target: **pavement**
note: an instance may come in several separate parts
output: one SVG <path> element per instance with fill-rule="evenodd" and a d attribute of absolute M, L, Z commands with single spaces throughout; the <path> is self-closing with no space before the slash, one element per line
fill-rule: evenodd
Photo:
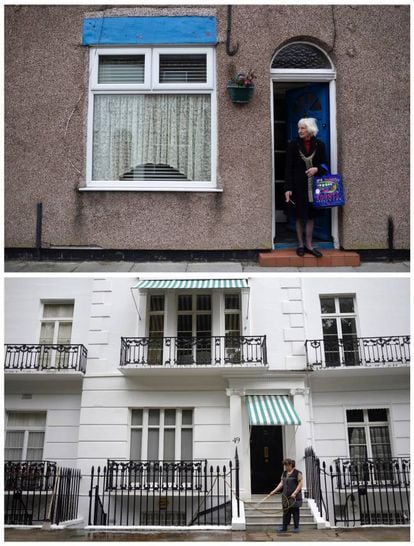
<path fill-rule="evenodd" d="M 372 542 L 377 541 L 394 543 L 395 542 L 410 542 L 410 527 L 383 527 L 340 528 L 319 530 L 315 529 L 307 529 L 297 534 L 289 533 L 279 534 L 269 531 L 249 531 L 211 530 L 193 530 L 189 529 L 184 531 L 163 530 L 157 531 L 94 531 L 79 529 L 54 530 L 32 529 L 28 528 L 24 529 L 5 529 L 5 541 L 16 541 L 23 542 L 34 541 L 51 542 L 62 541 L 66 542 L 77 541 L 104 541 L 165 542 L 184 542 L 188 541 L 205 542 L 254 542 L 258 541 L 297 542 Z"/>
<path fill-rule="evenodd" d="M 125 273 L 129 272 L 144 273 L 161 273 L 165 272 L 184 273 L 248 273 L 252 272 L 261 273 L 277 272 L 282 273 L 295 272 L 308 273 L 321 272 L 337 273 L 341 272 L 356 273 L 410 273 L 410 261 L 388 262 L 364 262 L 358 267 L 263 267 L 253 261 L 200 262 L 183 261 L 179 262 L 164 261 L 142 262 L 116 261 L 41 261 L 7 260 L 5 266 L 5 273 L 89 273 L 97 273 L 101 272 L 110 273 Z"/>

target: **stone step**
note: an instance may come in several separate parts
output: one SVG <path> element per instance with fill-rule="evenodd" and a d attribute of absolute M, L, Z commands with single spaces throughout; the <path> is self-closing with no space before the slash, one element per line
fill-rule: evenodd
<path fill-rule="evenodd" d="M 353 251 L 345 251 L 334 249 L 321 249 L 323 255 L 320 259 L 306 253 L 303 257 L 297 256 L 296 249 L 279 249 L 266 252 L 259 253 L 259 264 L 263 267 L 328 267 L 351 266 L 356 267 L 360 265 L 360 257 L 358 253 Z"/>
<path fill-rule="evenodd" d="M 271 524 L 280 521 L 283 516 L 283 512 L 279 513 L 274 513 L 270 515 L 256 515 L 246 514 L 246 522 L 251 523 L 267 523 Z M 314 519 L 312 514 L 303 514 L 301 511 L 300 516 L 300 521 L 310 523 L 314 523 Z"/>
<path fill-rule="evenodd" d="M 273 531 L 281 525 L 282 521 L 280 518 L 279 520 L 273 523 L 250 523 L 246 520 L 246 531 Z M 304 532 L 309 529 L 317 529 L 317 524 L 313 522 L 307 523 L 309 522 L 303 522 L 300 519 L 300 529 Z M 293 523 L 289 527 L 288 532 L 291 532 L 293 528 Z"/>

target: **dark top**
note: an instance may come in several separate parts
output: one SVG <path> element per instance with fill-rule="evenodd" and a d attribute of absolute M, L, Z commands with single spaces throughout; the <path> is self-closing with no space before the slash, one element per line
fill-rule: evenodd
<path fill-rule="evenodd" d="M 314 218 L 320 213 L 318 209 L 314 209 L 308 199 L 308 178 L 305 172 L 307 170 L 304 160 L 300 157 L 299 150 L 307 157 L 315 151 L 312 163 L 318 170 L 318 175 L 325 170 L 320 167 L 326 161 L 325 146 L 323 142 L 312 136 L 310 143 L 310 149 L 307 153 L 303 140 L 299 138 L 294 139 L 288 143 L 286 160 L 285 181 L 285 191 L 292 191 L 292 199 L 295 204 L 292 208 L 296 215 L 296 217 L 305 220 Z"/>
<path fill-rule="evenodd" d="M 282 493 L 288 497 L 290 497 L 295 490 L 299 482 L 302 478 L 301 472 L 294 468 L 292 472 L 289 476 L 287 472 L 288 471 L 284 471 L 281 477 L 281 481 L 283 482 L 283 488 Z M 303 492 L 299 491 L 296 496 L 296 502 L 295 506 L 300 506 L 302 503 L 302 493 Z"/>

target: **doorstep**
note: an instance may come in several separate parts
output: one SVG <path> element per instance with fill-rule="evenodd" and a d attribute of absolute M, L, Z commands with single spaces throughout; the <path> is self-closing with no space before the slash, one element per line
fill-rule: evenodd
<path fill-rule="evenodd" d="M 296 249 L 280 249 L 265 253 L 259 253 L 259 264 L 263 267 L 330 267 L 351 266 L 355 267 L 360 266 L 360 257 L 358 253 L 353 251 L 347 251 L 332 249 L 322 249 L 323 256 L 320 259 L 308 254 L 302 257 L 296 255 Z"/>

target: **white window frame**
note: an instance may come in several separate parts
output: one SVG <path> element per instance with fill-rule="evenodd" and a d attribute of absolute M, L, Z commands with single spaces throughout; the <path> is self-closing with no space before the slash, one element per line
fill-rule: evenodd
<path fill-rule="evenodd" d="M 356 427 L 363 428 L 364 430 L 367 452 L 367 459 L 374 459 L 372 448 L 370 430 L 371 427 L 382 426 L 387 426 L 390 443 L 391 458 L 393 455 L 393 450 L 390 420 L 390 411 L 388 407 L 381 406 L 377 408 L 375 407 L 362 408 L 356 407 L 348 407 L 345 411 L 345 419 L 346 425 L 348 458 L 352 460 L 350 447 L 351 447 L 349 435 L 349 428 Z M 368 411 L 376 409 L 386 410 L 387 414 L 387 421 L 368 421 Z M 348 422 L 347 417 L 347 410 L 359 410 L 363 412 L 363 422 Z"/>
<path fill-rule="evenodd" d="M 158 47 L 150 48 L 130 47 L 104 48 L 90 48 L 89 63 L 90 70 L 89 75 L 87 137 L 86 185 L 79 191 L 185 191 L 222 192 L 217 186 L 216 168 L 217 164 L 217 102 L 215 80 L 215 49 L 211 47 L 186 47 L 162 48 Z M 211 115 L 210 144 L 211 152 L 210 163 L 211 181 L 190 181 L 186 182 L 174 180 L 168 181 L 134 181 L 130 180 L 122 181 L 101 181 L 92 179 L 94 99 L 95 95 L 102 94 L 205 94 L 211 96 Z M 168 83 L 162 84 L 158 82 L 159 65 L 159 55 L 179 53 L 185 54 L 205 53 L 207 57 L 207 83 Z M 98 84 L 98 76 L 99 56 L 112 54 L 127 55 L 145 55 L 144 83 L 136 84 Z"/>
<path fill-rule="evenodd" d="M 192 451 L 194 456 L 194 408 L 171 408 L 167 407 L 163 408 L 155 407 L 148 408 L 131 408 L 131 412 L 129 441 L 132 442 L 132 429 L 141 429 L 141 461 L 148 461 L 148 434 L 150 428 L 159 429 L 158 448 L 158 461 L 164 461 L 164 433 L 165 429 L 175 429 L 175 461 L 181 460 L 181 433 L 182 429 L 192 429 L 193 435 Z M 192 410 L 193 420 L 191 425 L 183 425 L 182 420 L 182 412 L 186 410 Z M 159 410 L 159 425 L 149 425 L 149 414 L 150 410 Z M 165 411 L 170 410 L 175 410 L 175 425 L 165 425 Z M 142 425 L 132 425 L 132 412 L 135 410 L 142 410 Z M 131 442 L 129 448 L 129 458 L 131 455 Z"/>
<path fill-rule="evenodd" d="M 357 307 L 356 296 L 353 292 L 349 294 L 319 294 L 319 306 L 322 299 L 334 299 L 335 305 L 335 313 L 322 313 L 322 310 L 320 309 L 321 322 L 322 334 L 322 339 L 324 338 L 323 329 L 323 319 L 336 319 L 338 339 L 343 339 L 342 327 L 341 320 L 343 318 L 353 318 L 355 321 L 356 337 L 360 337 L 359 333 L 359 329 Z M 342 313 L 340 310 L 339 298 L 352 298 L 353 300 L 354 311 L 350 312 Z"/>
<path fill-rule="evenodd" d="M 34 432 L 44 432 L 44 437 L 42 451 L 42 458 L 38 460 L 44 460 L 44 454 L 46 439 L 47 416 L 47 412 L 43 411 L 21 411 L 7 410 L 6 415 L 7 423 L 5 432 L 6 436 L 10 432 L 24 432 L 24 437 L 23 441 L 21 462 L 25 462 L 27 459 L 27 454 L 29 437 L 29 433 Z M 40 413 L 45 415 L 45 424 L 42 426 L 29 426 L 9 425 L 9 413 L 32 413 L 30 414 Z"/>
<path fill-rule="evenodd" d="M 51 344 L 56 346 L 58 343 L 59 323 L 72 323 L 71 338 L 70 344 L 72 341 L 73 328 L 75 305 L 75 301 L 42 301 L 42 311 L 40 321 L 40 328 L 38 337 L 39 341 L 40 339 L 42 328 L 42 323 L 47 322 L 54 323 L 53 340 Z M 73 310 L 72 317 L 68 318 L 60 317 L 44 317 L 45 305 L 71 305 Z"/>

